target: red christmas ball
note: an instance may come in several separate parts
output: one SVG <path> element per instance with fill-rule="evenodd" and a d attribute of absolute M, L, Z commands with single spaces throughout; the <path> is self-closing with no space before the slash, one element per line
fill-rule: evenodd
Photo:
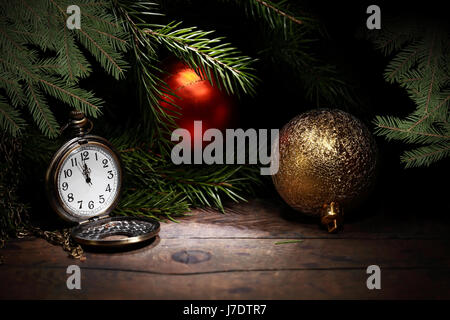
<path fill-rule="evenodd" d="M 214 86 L 206 79 L 202 79 L 195 71 L 182 61 L 177 61 L 169 64 L 165 69 L 167 75 L 163 78 L 167 85 L 176 95 L 169 98 L 163 97 L 160 103 L 162 107 L 178 112 L 176 122 L 178 127 L 188 130 L 191 136 L 191 144 L 193 147 L 194 137 L 194 121 L 202 121 L 202 136 L 195 136 L 195 141 L 201 141 L 203 134 L 207 129 L 214 128 L 223 131 L 234 126 L 237 116 L 235 105 L 232 98 L 224 90 L 220 90 L 215 84 Z M 173 106 L 169 101 L 178 106 L 179 109 Z"/>

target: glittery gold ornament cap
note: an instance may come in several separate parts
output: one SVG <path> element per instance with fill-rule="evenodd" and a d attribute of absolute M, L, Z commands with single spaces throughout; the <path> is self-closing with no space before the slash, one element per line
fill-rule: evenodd
<path fill-rule="evenodd" d="M 369 131 L 363 123 L 351 115 L 340 110 L 318 109 L 299 115 L 286 124 L 280 132 L 279 145 L 279 170 L 272 178 L 275 186 L 281 197 L 294 209 L 310 215 L 324 217 L 324 207 L 333 203 L 340 207 L 348 208 L 357 204 L 367 193 L 374 179 L 376 165 L 377 151 L 375 142 Z"/>

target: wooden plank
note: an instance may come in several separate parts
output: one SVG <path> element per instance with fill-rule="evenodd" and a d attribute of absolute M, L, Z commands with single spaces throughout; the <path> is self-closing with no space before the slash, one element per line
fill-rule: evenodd
<path fill-rule="evenodd" d="M 117 270 L 166 274 L 192 274 L 210 272 L 220 272 L 262 270 L 281 270 L 357 268 L 364 269 L 373 264 L 378 265 L 382 268 L 446 268 L 450 270 L 450 240 L 386 240 L 320 239 L 307 239 L 302 242 L 277 245 L 273 239 L 240 239 L 236 240 L 206 239 L 159 239 L 150 245 L 134 251 L 118 253 L 86 253 L 86 261 L 80 262 L 69 259 L 60 247 L 53 246 L 41 239 L 16 242 L 7 246 L 4 253 L 4 266 L 11 267 L 38 267 L 43 268 L 66 267 L 70 264 L 78 264 L 84 268 Z"/>
<path fill-rule="evenodd" d="M 308 218 L 281 203 L 271 200 L 253 199 L 247 203 L 230 204 L 224 214 L 211 210 L 194 210 L 191 217 L 177 218 L 183 223 L 163 223 L 160 234 L 162 238 L 277 238 L 301 239 L 308 238 L 340 239 L 349 238 L 365 239 L 412 238 L 437 239 L 450 239 L 450 217 L 442 214 L 430 214 L 426 212 L 415 212 L 410 210 L 396 211 L 388 206 L 375 213 L 365 207 L 347 217 L 343 232 L 336 234 L 329 234 L 319 226 L 317 219 Z"/>
<path fill-rule="evenodd" d="M 65 268 L 15 268 L 3 268 L 0 274 L 0 299 L 136 299 L 334 299 L 450 299 L 450 275 L 448 270 L 409 270 L 385 269 L 382 273 L 381 290 L 368 290 L 366 286 L 367 275 L 364 270 L 296 270 L 274 271 L 234 272 L 214 274 L 182 275 L 163 275 L 107 270 L 81 269 L 81 290 L 68 290 L 66 286 L 67 275 Z"/>
<path fill-rule="evenodd" d="M 385 299 L 444 298 L 449 296 L 450 250 L 450 223 L 445 223 L 445 217 L 421 216 L 386 211 L 349 222 L 342 233 L 333 236 L 320 229 L 315 220 L 309 220 L 279 204 L 257 199 L 247 204 L 234 205 L 224 214 L 196 209 L 191 217 L 182 218 L 182 223 L 163 223 L 159 237 L 149 245 L 133 251 L 117 253 L 86 252 L 87 260 L 83 262 L 69 258 L 61 248 L 36 238 L 8 241 L 5 248 L 0 251 L 4 262 L 0 267 L 0 298 L 77 298 L 216 299 L 336 299 L 381 298 Z M 67 290 L 65 284 L 67 276 L 65 270 L 69 264 L 80 264 L 84 286 L 80 292 Z M 370 291 L 365 287 L 367 265 L 378 264 L 382 270 L 382 291 Z M 304 242 L 276 245 L 275 241 L 301 238 Z"/>

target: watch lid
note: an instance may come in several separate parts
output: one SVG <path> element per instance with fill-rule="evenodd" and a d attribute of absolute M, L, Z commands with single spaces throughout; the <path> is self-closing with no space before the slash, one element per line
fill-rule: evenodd
<path fill-rule="evenodd" d="M 98 218 L 88 222 L 82 223 L 72 229 L 71 232 L 72 238 L 79 243 L 85 245 L 101 247 L 124 247 L 145 241 L 155 237 L 158 233 L 160 229 L 160 224 L 157 220 L 149 218 L 118 216 L 114 217 L 106 217 Z M 114 238 L 121 235 L 121 238 Z"/>

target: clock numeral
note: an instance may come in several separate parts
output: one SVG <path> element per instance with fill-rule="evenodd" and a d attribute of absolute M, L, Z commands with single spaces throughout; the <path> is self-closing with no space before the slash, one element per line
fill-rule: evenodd
<path fill-rule="evenodd" d="M 114 171 L 110 170 L 108 172 L 108 177 L 106 178 L 111 179 L 115 176 L 114 175 L 113 172 Z"/>
<path fill-rule="evenodd" d="M 95 160 L 98 161 L 98 156 L 96 151 L 95 156 Z"/>
<path fill-rule="evenodd" d="M 107 168 L 108 166 L 108 160 L 107 159 L 103 159 L 102 161 L 103 165 L 103 168 Z"/>
<path fill-rule="evenodd" d="M 93 209 L 94 207 L 94 201 L 89 201 L 88 206 L 89 209 Z"/>
<path fill-rule="evenodd" d="M 110 184 L 108 184 L 105 191 L 110 192 L 111 192 L 111 189 Z"/>
<path fill-rule="evenodd" d="M 62 187 L 63 191 L 67 191 L 68 189 L 68 184 L 69 183 L 66 182 L 62 183 Z"/>
<path fill-rule="evenodd" d="M 82 209 L 82 205 L 83 201 L 81 200 L 76 202 L 80 204 L 79 209 Z"/>
<path fill-rule="evenodd" d="M 73 193 L 69 193 L 68 196 L 68 202 L 73 202 L 74 200 Z"/>
<path fill-rule="evenodd" d="M 104 195 L 99 195 L 99 203 L 101 204 L 105 202 Z M 108 185 L 109 187 L 109 184 Z"/>
<path fill-rule="evenodd" d="M 81 161 L 85 161 L 89 159 L 89 152 L 87 151 L 85 151 L 81 153 Z"/>
<path fill-rule="evenodd" d="M 72 170 L 70 169 L 66 169 L 68 170 L 64 170 L 64 178 L 67 178 L 72 176 Z"/>
<path fill-rule="evenodd" d="M 72 158 L 71 161 L 72 167 L 76 167 L 78 165 L 77 162 L 77 158 Z"/>

